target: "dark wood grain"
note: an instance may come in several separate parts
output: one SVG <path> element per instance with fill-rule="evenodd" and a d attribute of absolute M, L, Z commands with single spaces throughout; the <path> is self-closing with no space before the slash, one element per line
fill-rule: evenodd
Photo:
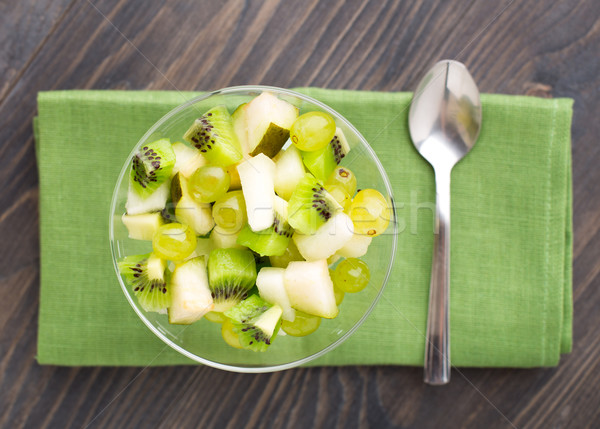
<path fill-rule="evenodd" d="M 579 428 L 600 426 L 600 310 L 600 120 L 600 2 L 587 0 L 477 2 L 456 0 L 407 2 L 347 0 L 319 1 L 149 1 L 118 0 L 76 1 L 41 0 L 16 2 L 0 1 L 0 207 L 0 388 L 0 426 L 13 428 L 178 427 L 324 427 L 328 428 L 385 427 Z M 69 368 L 40 366 L 35 362 L 39 283 L 38 191 L 31 123 L 36 107 L 36 93 L 41 90 L 81 88 L 195 90 L 256 83 L 288 87 L 305 85 L 387 91 L 412 90 L 424 72 L 435 60 L 450 57 L 467 63 L 482 91 L 574 98 L 573 153 L 574 205 L 574 347 L 556 369 L 462 369 L 454 372 L 451 385 L 437 388 L 423 385 L 421 369 L 401 367 L 359 367 L 296 369 L 279 373 L 256 375 L 231 374 L 205 367 L 141 368 Z"/>
<path fill-rule="evenodd" d="M 42 2 L 31 0 L 26 0 L 17 2 L 5 1 L 0 2 L 0 44 L 1 48 L 0 53 L 0 101 L 8 93 L 23 74 L 30 62 L 43 46 L 47 38 L 60 23 L 62 18 L 74 0 L 50 0 Z"/>

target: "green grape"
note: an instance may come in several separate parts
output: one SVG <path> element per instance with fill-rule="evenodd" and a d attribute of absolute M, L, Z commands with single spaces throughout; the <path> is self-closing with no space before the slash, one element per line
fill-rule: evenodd
<path fill-rule="evenodd" d="M 245 201 L 241 190 L 228 192 L 215 202 L 212 209 L 212 214 L 216 224 L 223 229 L 233 233 L 240 231 L 247 221 L 247 217 Z"/>
<path fill-rule="evenodd" d="M 197 169 L 191 177 L 189 181 L 189 187 L 191 196 L 197 201 L 201 203 L 207 203 L 214 202 L 228 191 L 230 184 L 230 175 L 222 168 L 217 166 L 207 165 Z"/>
<path fill-rule="evenodd" d="M 365 189 L 358 192 L 352 201 L 349 212 L 351 218 L 354 226 L 354 231 L 356 234 L 367 235 L 374 237 L 379 235 L 385 231 L 389 224 L 391 216 L 391 210 L 386 200 L 381 193 L 373 189 Z"/>
<path fill-rule="evenodd" d="M 174 261 L 180 261 L 192 254 L 196 247 L 197 239 L 194 231 L 188 225 L 176 223 L 165 224 L 158 228 L 153 237 L 152 241 L 154 252 L 163 259 Z"/>
<path fill-rule="evenodd" d="M 339 306 L 342 302 L 344 298 L 345 294 L 342 290 L 338 289 L 334 283 L 334 293 L 336 304 L 339 308 Z M 333 279 L 334 271 L 333 269 L 329 268 L 329 274 L 331 279 Z"/>
<path fill-rule="evenodd" d="M 317 316 L 307 314 L 298 310 L 296 310 L 294 322 L 290 322 L 286 320 L 282 320 L 281 324 L 281 328 L 289 335 L 297 337 L 305 336 L 310 334 L 317 330 L 321 322 L 321 318 Z"/>
<path fill-rule="evenodd" d="M 350 194 L 346 191 L 344 187 L 339 185 L 327 184 L 324 187 L 326 191 L 330 193 L 333 197 L 342 207 L 344 212 L 350 209 L 352 201 Z"/>
<path fill-rule="evenodd" d="M 336 288 L 344 292 L 353 293 L 363 290 L 367 285 L 370 279 L 370 272 L 366 263 L 359 259 L 355 258 L 348 258 L 338 264 L 334 272 L 333 277 L 334 289 Z"/>
<path fill-rule="evenodd" d="M 234 325 L 228 317 L 223 323 L 221 328 L 221 332 L 222 336 L 226 343 L 232 347 L 239 349 L 242 349 L 239 339 L 238 334 L 234 330 Z"/>
<path fill-rule="evenodd" d="M 357 181 L 356 177 L 352 171 L 345 167 L 340 166 L 335 169 L 330 176 L 326 182 L 326 184 L 333 185 L 338 185 L 343 187 L 350 196 L 352 196 L 356 193 L 357 185 Z"/>
<path fill-rule="evenodd" d="M 304 259 L 301 255 L 292 239 L 289 244 L 285 251 L 282 255 L 278 256 L 269 256 L 270 263 L 272 267 L 287 268 L 288 264 L 293 261 L 303 261 Z"/>
<path fill-rule="evenodd" d="M 216 323 L 222 323 L 226 321 L 227 317 L 221 312 L 216 312 L 213 311 L 206 313 L 203 317 L 211 322 Z"/>
<path fill-rule="evenodd" d="M 290 132 L 290 138 L 297 148 L 303 151 L 315 151 L 324 148 L 333 138 L 335 134 L 336 128 L 335 120 L 327 113 L 314 111 L 306 113 L 298 117 L 291 127 Z"/>
<path fill-rule="evenodd" d="M 345 292 L 341 290 L 334 286 L 334 292 L 336 304 L 338 306 L 341 304 L 344 298 L 345 294 Z"/>

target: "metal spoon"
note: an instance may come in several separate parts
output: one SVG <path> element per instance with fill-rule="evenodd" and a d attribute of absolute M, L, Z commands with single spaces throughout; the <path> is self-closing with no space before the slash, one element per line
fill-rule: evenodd
<path fill-rule="evenodd" d="M 435 64 L 421 81 L 414 95 L 409 112 L 409 127 L 412 140 L 417 150 L 434 167 L 436 187 L 436 228 L 431 279 L 424 368 L 424 381 L 429 384 L 439 385 L 448 383 L 450 378 L 449 319 L 450 241 L 450 184 L 451 170 L 473 147 L 479 134 L 481 123 L 481 105 L 479 91 L 471 75 L 462 63 L 450 60 L 444 60 Z"/>

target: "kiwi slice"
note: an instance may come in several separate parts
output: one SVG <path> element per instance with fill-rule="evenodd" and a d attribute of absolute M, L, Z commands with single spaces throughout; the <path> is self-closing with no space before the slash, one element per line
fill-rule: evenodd
<path fill-rule="evenodd" d="M 227 310 L 237 304 L 248 296 L 248 291 L 254 286 L 257 276 L 256 265 L 253 253 L 249 250 L 245 250 L 228 248 L 229 249 L 215 249 L 210 252 L 208 263 L 208 268 L 209 286 L 214 302 L 214 306 L 213 311 L 222 312 Z"/>
<path fill-rule="evenodd" d="M 231 117 L 226 107 L 221 105 L 211 109 L 198 118 L 185 134 L 183 138 L 199 150 L 209 163 L 223 167 L 226 167 L 236 163 L 242 159 L 242 154 L 239 141 L 233 126 Z"/>
<path fill-rule="evenodd" d="M 172 170 L 175 164 L 175 156 L 169 139 L 161 139 L 156 141 L 142 145 L 132 158 L 132 166 L 130 174 L 130 182 L 134 191 L 140 196 L 145 197 L 150 195 L 170 178 Z"/>
<path fill-rule="evenodd" d="M 274 203 L 274 220 L 272 226 L 264 230 L 255 232 L 247 225 L 242 229 L 237 239 L 237 244 L 248 247 L 262 256 L 281 256 L 286 250 L 290 241 L 293 231 L 287 220 L 287 209 L 288 203 L 280 197 L 275 196 Z"/>
<path fill-rule="evenodd" d="M 171 292 L 165 274 L 166 262 L 152 253 L 141 255 L 135 255 L 126 257 L 118 263 L 120 273 L 124 276 L 126 281 L 131 287 L 140 304 L 145 311 L 160 312 L 165 312 L 171 304 Z"/>
<path fill-rule="evenodd" d="M 334 170 L 340 163 L 350 150 L 350 148 L 343 132 L 340 128 L 336 128 L 336 132 L 329 144 L 320 150 L 309 152 L 302 152 L 303 163 L 312 174 L 318 179 L 322 181 L 326 181 Z"/>
<path fill-rule="evenodd" d="M 282 309 L 278 304 L 272 305 L 262 299 L 255 293 L 226 312 L 225 315 L 230 318 L 234 325 L 234 330 L 238 335 L 240 344 L 244 349 L 248 349 L 254 351 L 266 351 L 278 333 L 281 323 Z"/>
<path fill-rule="evenodd" d="M 315 233 L 317 229 L 333 216 L 334 213 L 341 209 L 339 203 L 326 191 L 321 183 L 310 174 L 307 173 L 304 177 L 298 184 L 291 197 L 288 206 L 288 221 L 291 227 L 303 234 L 311 234 Z"/>

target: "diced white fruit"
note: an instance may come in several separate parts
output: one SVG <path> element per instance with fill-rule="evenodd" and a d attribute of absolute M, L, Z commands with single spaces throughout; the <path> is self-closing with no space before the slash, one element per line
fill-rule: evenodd
<path fill-rule="evenodd" d="M 296 187 L 305 174 L 305 168 L 299 151 L 295 146 L 291 145 L 285 150 L 281 152 L 277 159 L 276 163 L 275 178 L 274 180 L 276 193 L 285 200 L 289 200 Z"/>
<path fill-rule="evenodd" d="M 184 195 L 177 204 L 175 210 L 175 216 L 179 222 L 189 225 L 196 233 L 198 235 L 204 235 L 211 231 L 215 224 L 212 215 L 212 206 L 208 203 L 199 203 L 192 199 L 191 197 Z"/>
<path fill-rule="evenodd" d="M 147 198 L 143 198 L 132 188 L 131 183 L 129 186 L 126 207 L 127 214 L 134 215 L 145 213 L 156 212 L 162 210 L 165 206 L 170 193 L 170 182 L 168 180 L 160 186 L 151 194 Z"/>
<path fill-rule="evenodd" d="M 127 227 L 129 234 L 129 239 L 146 240 L 152 241 L 154 234 L 159 227 L 165 223 L 160 213 L 156 212 L 154 213 L 150 213 L 135 215 L 130 215 L 124 214 L 122 217 L 123 224 Z"/>
<path fill-rule="evenodd" d="M 306 313 L 326 318 L 332 318 L 336 317 L 339 311 L 336 305 L 332 281 L 329 275 L 328 266 L 326 260 L 320 260 L 311 262 L 303 261 L 298 261 L 290 262 L 288 266 L 285 270 L 284 279 L 285 287 L 292 307 Z"/>
<path fill-rule="evenodd" d="M 200 151 L 185 144 L 180 142 L 175 142 L 172 147 L 176 157 L 176 161 L 172 173 L 173 177 L 178 171 L 185 177 L 189 177 L 199 168 L 207 164 L 206 160 L 202 155 Z"/>
<path fill-rule="evenodd" d="M 295 311 L 291 306 L 285 287 L 284 279 L 285 269 L 281 268 L 265 267 L 259 271 L 256 282 L 261 298 L 270 303 L 279 305 L 283 311 L 283 319 L 293 322 L 295 318 Z"/>
<path fill-rule="evenodd" d="M 235 108 L 237 109 L 231 115 L 232 119 L 233 127 L 235 133 L 238 138 L 242 152 L 242 156 L 247 159 L 251 150 L 248 146 L 247 126 L 246 115 L 246 110 L 247 102 Z"/>
<path fill-rule="evenodd" d="M 310 235 L 304 235 L 294 232 L 293 239 L 301 255 L 308 261 L 327 259 L 344 246 L 352 237 L 354 231 L 352 221 L 344 212 L 338 212 L 324 224 L 318 228 L 314 234 Z"/>
<path fill-rule="evenodd" d="M 214 305 L 208 283 L 205 261 L 204 257 L 197 257 L 177 266 L 172 276 L 171 283 L 172 304 L 169 308 L 169 322 L 173 324 L 190 324 L 198 320 L 205 314 L 213 309 Z"/>
<path fill-rule="evenodd" d="M 348 258 L 357 258 L 365 255 L 372 240 L 371 236 L 360 234 L 354 234 L 350 240 L 341 248 L 336 252 L 337 255 Z"/>
<path fill-rule="evenodd" d="M 259 317 L 253 325 L 263 332 L 269 337 L 272 337 L 275 330 L 282 315 L 282 309 L 279 305 L 275 304 Z"/>
<path fill-rule="evenodd" d="M 216 225 L 211 232 L 210 236 L 210 240 L 212 248 L 229 248 L 246 249 L 246 247 L 239 245 L 236 241 L 240 231 L 236 232 L 231 232 L 224 229 Z"/>
<path fill-rule="evenodd" d="M 275 164 L 271 159 L 263 154 L 259 154 L 242 162 L 237 168 L 239 174 L 246 206 L 249 227 L 255 232 L 263 230 L 272 226 L 274 219 L 274 184 Z"/>
<path fill-rule="evenodd" d="M 248 143 L 248 151 L 252 152 L 261 141 L 270 124 L 273 123 L 282 128 L 289 130 L 298 116 L 298 108 L 268 92 L 264 92 L 256 97 L 244 107 L 246 116 L 246 120 Z"/>
<path fill-rule="evenodd" d="M 199 154 L 180 169 L 180 173 L 185 177 L 188 178 L 193 175 L 196 170 L 208 164 L 206 160 L 201 154 Z"/>

